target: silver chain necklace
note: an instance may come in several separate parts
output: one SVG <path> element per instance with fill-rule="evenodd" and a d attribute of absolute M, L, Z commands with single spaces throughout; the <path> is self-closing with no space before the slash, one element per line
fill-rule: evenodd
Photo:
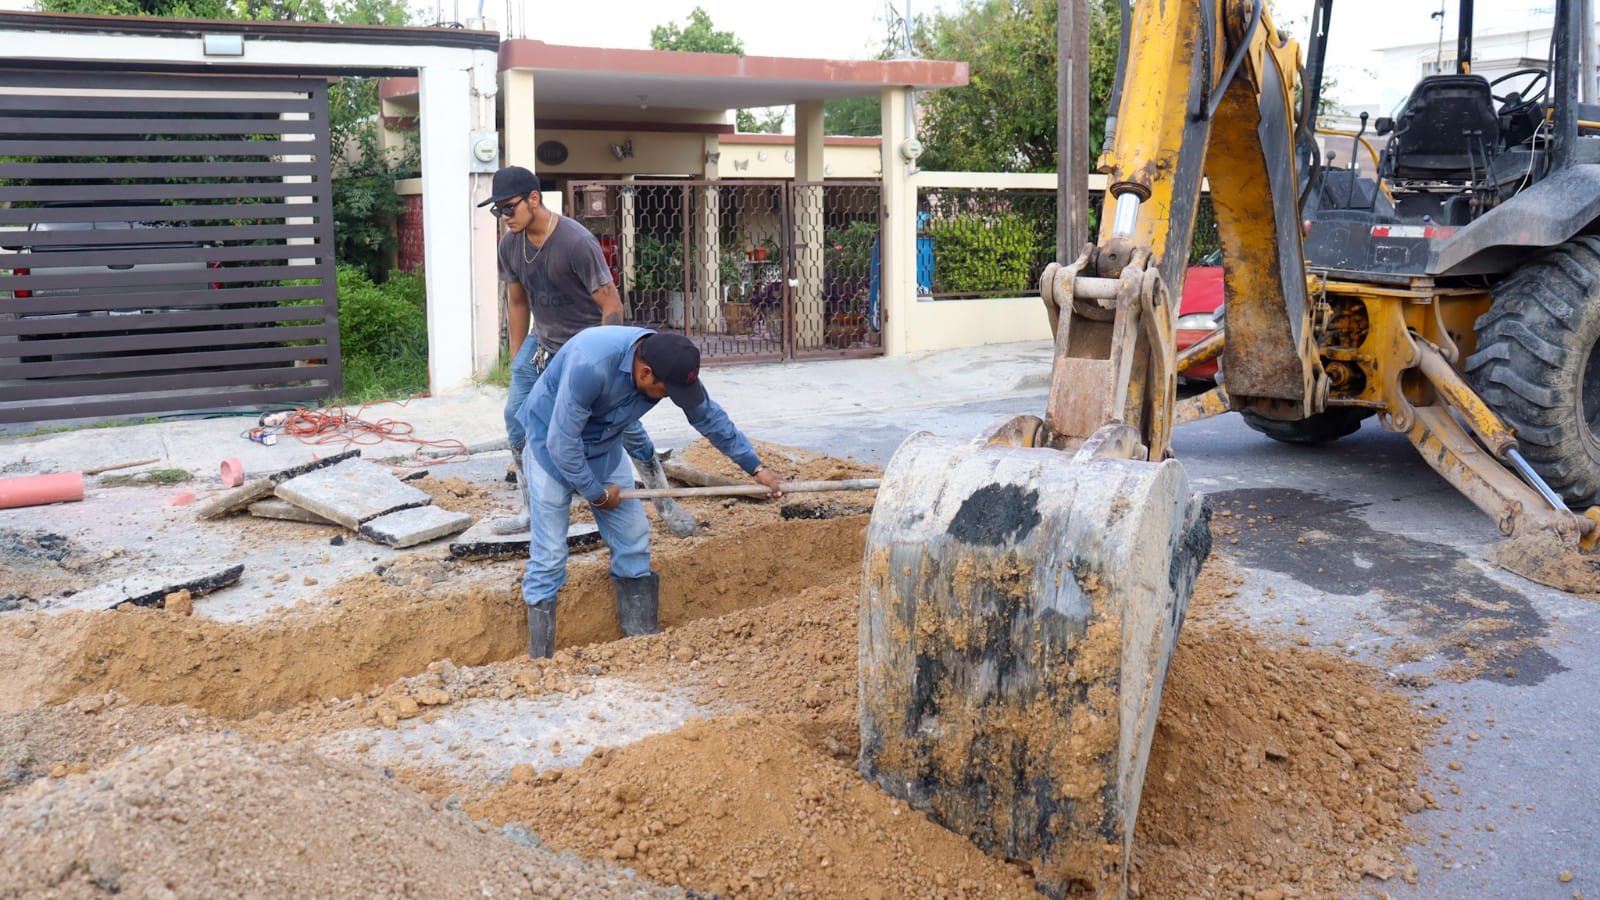
<path fill-rule="evenodd" d="M 540 252 L 536 252 L 531 259 L 527 253 L 527 247 L 532 242 L 525 238 L 522 242 L 522 256 L 526 265 L 531 265 L 540 257 Z M 552 234 L 557 223 L 559 216 L 554 213 L 550 213 L 551 216 L 550 223 L 542 240 L 547 242 Z"/>

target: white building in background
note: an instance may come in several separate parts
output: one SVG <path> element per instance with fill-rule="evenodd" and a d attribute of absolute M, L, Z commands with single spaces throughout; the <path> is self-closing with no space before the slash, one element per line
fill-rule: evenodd
<path fill-rule="evenodd" d="M 1417 21 L 1398 23 L 1389 42 L 1373 48 L 1375 97 L 1371 88 L 1343 99 L 1342 108 L 1353 114 L 1365 111 L 1375 116 L 1392 115 L 1417 81 L 1426 75 L 1456 71 L 1456 33 L 1458 24 L 1454 7 L 1444 15 L 1441 38 L 1440 19 L 1428 20 L 1418 13 L 1408 17 Z M 1522 68 L 1549 68 L 1555 0 L 1540 0 L 1536 3 L 1520 3 L 1508 8 L 1494 8 L 1493 4 L 1479 3 L 1475 11 L 1472 71 L 1491 80 Z M 1513 89 L 1526 83 L 1526 79 L 1516 79 Z"/>

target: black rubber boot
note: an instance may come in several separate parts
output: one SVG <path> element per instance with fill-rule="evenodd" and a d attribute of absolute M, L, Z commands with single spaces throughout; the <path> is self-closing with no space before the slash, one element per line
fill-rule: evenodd
<path fill-rule="evenodd" d="M 539 604 L 526 606 L 529 635 L 529 657 L 535 659 L 552 657 L 555 641 L 555 625 L 556 601 L 553 599 Z"/>
<path fill-rule="evenodd" d="M 697 531 L 697 524 L 694 517 L 680 507 L 670 498 L 655 498 L 652 502 L 658 514 L 675 536 L 681 538 L 693 537 Z M 631 459 L 639 481 L 647 488 L 656 489 L 666 489 L 670 486 L 659 456 L 647 461 Z"/>
<path fill-rule="evenodd" d="M 621 631 L 626 638 L 658 633 L 659 576 L 656 572 L 637 578 L 626 579 L 613 576 L 616 592 L 616 603 Z"/>

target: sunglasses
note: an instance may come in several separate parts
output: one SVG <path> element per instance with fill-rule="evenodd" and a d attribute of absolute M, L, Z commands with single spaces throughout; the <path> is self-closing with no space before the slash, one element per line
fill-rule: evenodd
<path fill-rule="evenodd" d="M 526 198 L 518 198 L 514 202 L 502 205 L 491 206 L 490 210 L 493 214 L 499 217 L 511 217 L 517 208 Z"/>

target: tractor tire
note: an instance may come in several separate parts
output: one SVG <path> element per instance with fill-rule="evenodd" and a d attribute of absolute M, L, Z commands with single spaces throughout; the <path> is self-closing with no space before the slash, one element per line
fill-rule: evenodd
<path fill-rule="evenodd" d="M 1533 468 L 1570 505 L 1583 508 L 1600 502 L 1600 368 L 1600 237 L 1580 237 L 1542 253 L 1492 289 L 1492 307 L 1476 322 L 1477 349 L 1463 364 L 1469 384 L 1516 433 L 1521 452 Z"/>
<path fill-rule="evenodd" d="M 1289 421 L 1270 419 L 1248 411 L 1241 411 L 1241 417 L 1250 428 L 1279 442 L 1294 444 L 1311 445 L 1327 443 L 1348 435 L 1358 430 L 1362 421 L 1374 414 L 1372 410 L 1354 407 L 1333 407 L 1299 421 Z"/>

